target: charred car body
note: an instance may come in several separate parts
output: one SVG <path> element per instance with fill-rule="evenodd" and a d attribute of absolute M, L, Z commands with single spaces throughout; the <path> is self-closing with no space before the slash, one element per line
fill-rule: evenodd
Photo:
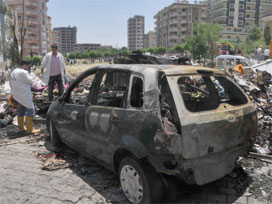
<path fill-rule="evenodd" d="M 134 51 L 133 53 L 129 54 L 122 54 L 115 57 L 113 61 L 114 61 L 114 64 L 166 64 L 185 65 L 192 65 L 190 58 L 186 57 L 179 57 L 161 56 L 148 54 L 144 54 L 138 51 Z"/>
<path fill-rule="evenodd" d="M 51 104 L 47 116 L 47 125 L 53 144 L 58 145 L 62 142 L 83 154 L 98 161 L 105 166 L 114 171 L 119 173 L 120 181 L 123 191 L 129 201 L 135 203 L 158 202 L 162 193 L 163 186 L 160 177 L 165 174 L 179 177 L 188 183 L 202 185 L 220 178 L 228 174 L 233 170 L 236 160 L 240 156 L 246 156 L 251 148 L 255 139 L 257 124 L 257 120 L 255 107 L 243 91 L 229 78 L 224 75 L 220 70 L 188 66 L 160 65 L 103 65 L 88 70 L 79 76 L 59 100 Z M 83 85 L 87 91 L 78 93 Z"/>

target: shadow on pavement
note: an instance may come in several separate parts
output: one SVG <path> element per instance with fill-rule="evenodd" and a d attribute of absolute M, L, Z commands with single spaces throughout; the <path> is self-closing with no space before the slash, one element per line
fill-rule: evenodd
<path fill-rule="evenodd" d="M 245 192 L 247 188 L 252 182 L 252 180 L 240 166 L 237 166 L 231 174 L 219 180 L 202 186 L 192 185 L 188 185 L 178 181 L 175 177 L 166 176 L 166 186 L 164 192 L 164 196 L 163 203 L 232 203 L 239 199 Z M 114 203 L 128 203 L 121 190 L 118 176 L 100 165 L 94 161 L 84 157 L 75 152 L 71 149 L 64 145 L 60 148 L 53 148 L 50 142 L 46 142 L 45 145 L 50 152 L 58 155 L 57 159 L 62 158 L 65 162 L 65 168 L 69 168 L 88 185 L 94 189 L 104 197 L 106 201 Z"/>

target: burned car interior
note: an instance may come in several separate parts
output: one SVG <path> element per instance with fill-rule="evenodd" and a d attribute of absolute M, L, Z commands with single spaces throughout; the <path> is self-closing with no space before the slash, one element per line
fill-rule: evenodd
<path fill-rule="evenodd" d="M 213 110 L 218 108 L 221 103 L 227 103 L 234 106 L 246 104 L 247 103 L 247 99 L 242 93 L 231 81 L 224 77 L 220 76 L 196 75 L 189 75 L 187 76 L 183 76 L 178 79 L 178 85 L 183 99 L 186 107 L 189 111 L 194 112 Z"/>
<path fill-rule="evenodd" d="M 126 95 L 128 87 L 129 82 L 129 78 L 130 76 L 128 72 L 115 71 L 111 71 L 103 74 L 98 93 L 96 105 L 106 106 L 117 107 L 124 107 L 125 103 Z"/>

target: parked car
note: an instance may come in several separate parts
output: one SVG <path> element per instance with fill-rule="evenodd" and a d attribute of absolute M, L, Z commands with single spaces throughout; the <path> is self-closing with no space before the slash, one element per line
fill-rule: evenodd
<path fill-rule="evenodd" d="M 221 55 L 217 57 L 216 58 L 216 68 L 224 70 L 225 69 L 232 69 L 237 65 L 242 64 L 244 68 L 244 77 L 247 78 L 247 77 L 257 73 L 255 69 L 253 69 L 254 63 L 246 58 L 242 56 L 228 55 Z"/>
<path fill-rule="evenodd" d="M 227 69 L 232 68 L 239 64 L 241 64 L 245 67 L 251 67 L 253 64 L 246 58 L 242 56 L 228 55 L 221 55 L 217 57 L 216 58 L 216 68 L 223 69 Z"/>
<path fill-rule="evenodd" d="M 60 98 L 51 104 L 47 114 L 47 127 L 53 144 L 57 146 L 64 143 L 84 155 L 97 161 L 114 172 L 118 173 L 122 189 L 127 199 L 132 203 L 142 203 L 159 202 L 165 191 L 163 181 L 164 175 L 172 175 L 190 184 L 202 185 L 217 180 L 232 172 L 238 157 L 247 155 L 254 142 L 257 126 L 257 119 L 255 107 L 241 88 L 219 70 L 192 66 L 160 65 L 146 65 L 103 65 L 89 69 L 80 75 Z"/>

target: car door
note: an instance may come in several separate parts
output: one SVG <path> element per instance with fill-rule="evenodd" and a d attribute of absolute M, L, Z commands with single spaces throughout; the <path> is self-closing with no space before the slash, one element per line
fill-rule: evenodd
<path fill-rule="evenodd" d="M 65 143 L 81 152 L 84 148 L 85 143 L 84 136 L 84 131 L 86 130 L 85 123 L 85 115 L 86 109 L 90 103 L 89 102 L 89 97 L 92 92 L 93 87 L 92 85 L 96 75 L 96 71 L 94 70 L 83 75 L 78 78 L 71 86 L 68 90 L 64 97 L 64 101 L 62 105 L 62 111 L 58 118 L 59 127 L 59 131 Z"/>
<path fill-rule="evenodd" d="M 114 148 L 118 142 L 124 128 L 122 123 L 126 120 L 127 116 L 126 109 L 125 110 L 129 79 L 130 74 L 128 71 L 118 70 L 111 70 L 113 69 L 99 72 L 97 77 L 100 78 L 96 81 L 95 90 L 95 95 L 93 98 L 92 102 L 94 105 L 88 107 L 86 111 L 86 148 L 85 150 L 87 154 L 100 160 L 106 163 L 106 164 L 110 164 L 112 158 L 111 154 Z"/>

